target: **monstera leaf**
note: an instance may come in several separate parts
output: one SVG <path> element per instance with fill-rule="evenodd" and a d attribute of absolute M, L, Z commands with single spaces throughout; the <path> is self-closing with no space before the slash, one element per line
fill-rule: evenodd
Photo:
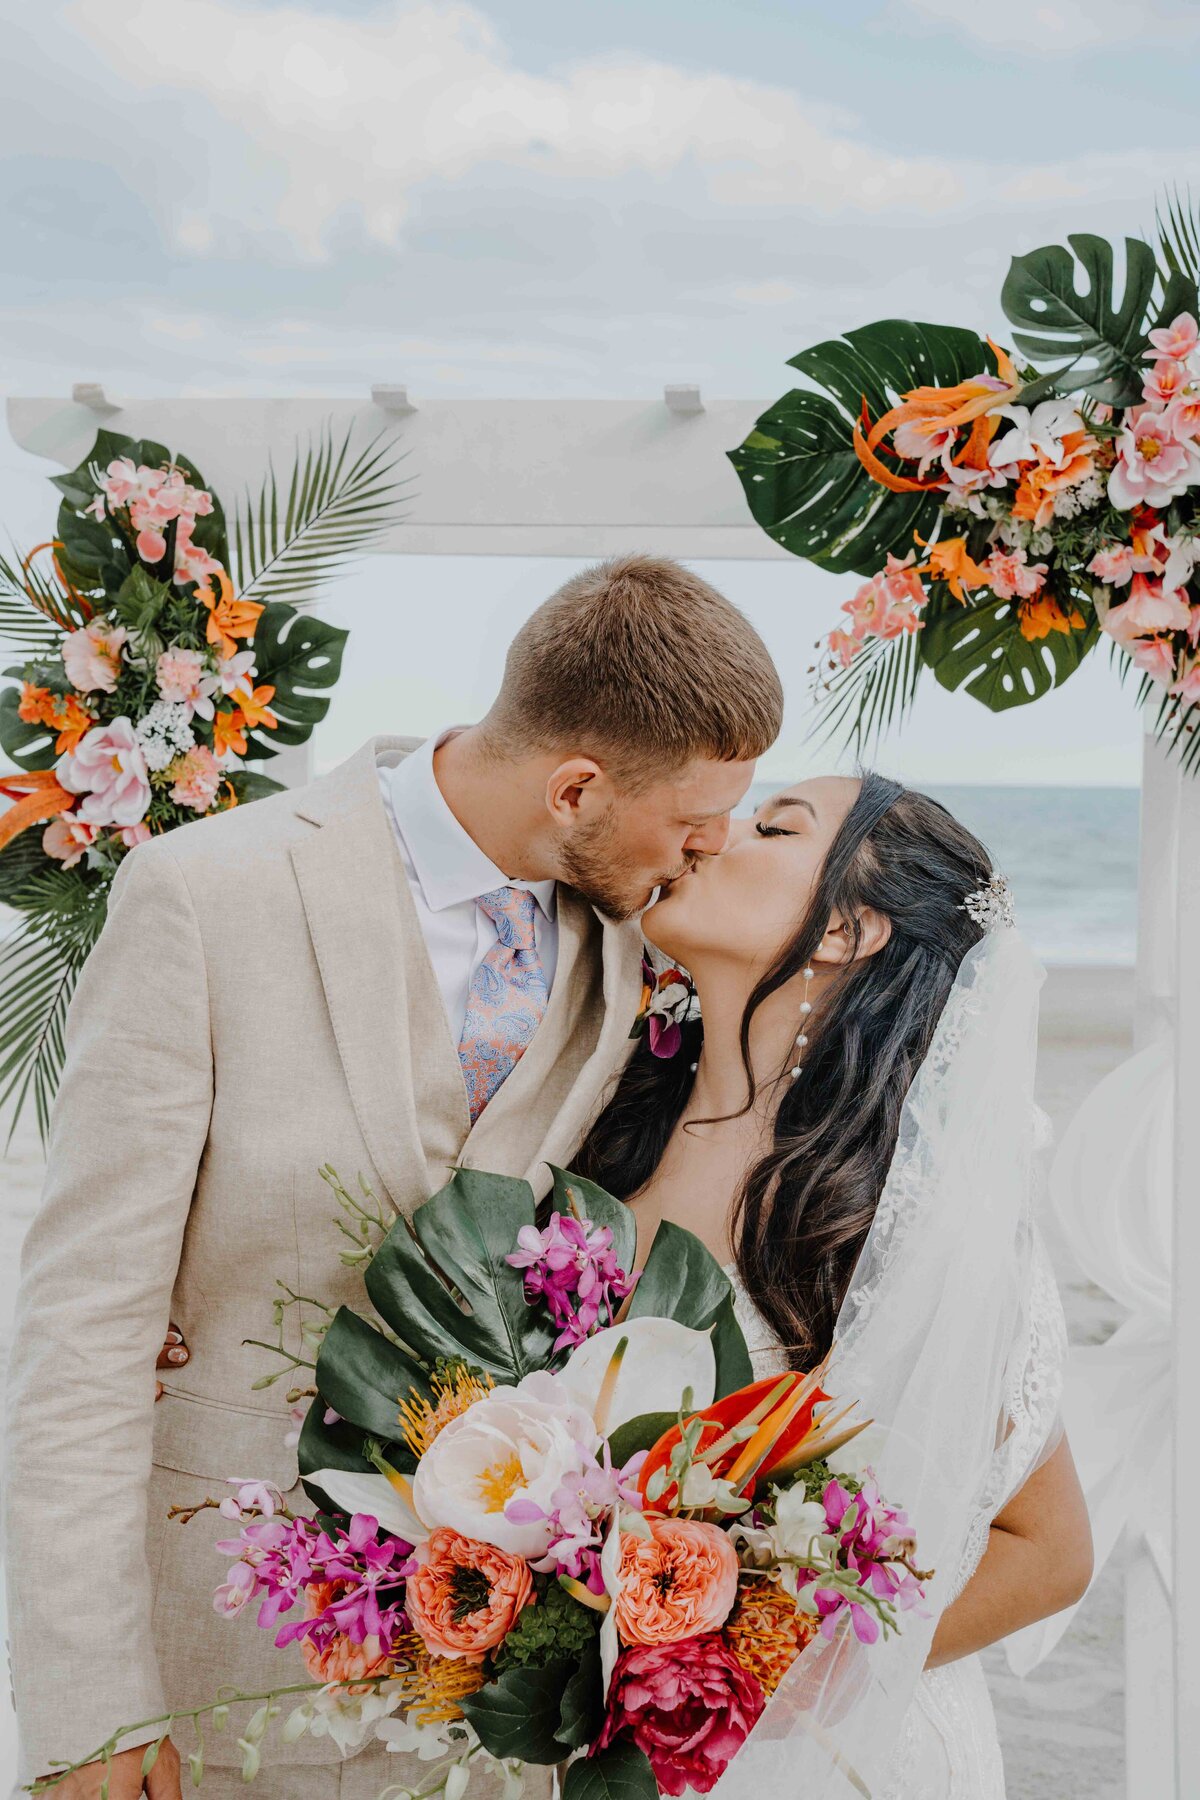
<path fill-rule="evenodd" d="M 325 1335 L 315 1368 L 319 1397 L 311 1408 L 300 1440 L 300 1467 L 305 1475 L 322 1468 L 370 1469 L 362 1450 L 363 1435 L 391 1444 L 387 1459 L 403 1471 L 415 1467 L 410 1451 L 396 1440 L 399 1401 L 413 1391 L 428 1398 L 430 1374 L 439 1359 L 463 1359 L 487 1372 L 498 1385 L 511 1385 L 552 1364 L 557 1331 L 545 1307 L 526 1303 L 523 1272 L 507 1264 L 521 1228 L 535 1222 L 534 1194 L 526 1181 L 460 1168 L 442 1190 L 407 1219 L 396 1220 L 366 1269 L 366 1289 L 384 1330 L 345 1307 L 339 1310 Z M 734 1314 L 730 1281 L 699 1241 L 678 1227 L 662 1225 L 633 1297 L 633 1316 L 661 1315 L 698 1331 L 712 1331 L 720 1396 L 753 1379 L 749 1356 Z M 625 1269 L 633 1263 L 637 1229 L 627 1208 L 592 1184 L 556 1168 L 554 1206 L 612 1228 L 615 1255 Z M 326 1425 L 327 1407 L 339 1418 Z"/>
<path fill-rule="evenodd" d="M 0 687 L 0 749 L 18 768 L 26 770 L 45 770 L 53 768 L 57 760 L 56 733 L 44 724 L 22 720 L 19 715 L 21 692 L 18 687 Z M 4 676 L 20 680 L 24 672 L 21 666 L 4 669 Z"/>
<path fill-rule="evenodd" d="M 1182 311 L 1196 311 L 1196 281 L 1179 269 L 1162 278 L 1152 249 L 1139 239 L 1125 239 L 1125 290 L 1118 301 L 1115 291 L 1113 247 L 1104 239 L 1090 234 L 1075 234 L 1063 245 L 1044 246 L 1013 259 L 1000 298 L 1018 349 L 1036 363 L 1052 362 L 1059 366 L 1025 396 L 1031 401 L 1041 397 L 1040 388 L 1066 394 L 1085 388 L 1091 397 L 1120 407 L 1142 399 L 1143 357 L 1148 330 Z M 1162 298 L 1155 304 L 1156 287 L 1162 282 Z"/>
<path fill-rule="evenodd" d="M 340 676 L 342 656 L 348 632 L 278 601 L 267 606 L 258 620 L 253 642 L 257 683 L 272 685 L 276 691 L 269 705 L 278 722 L 276 729 L 250 734 L 247 755 L 252 758 L 272 757 L 280 746 L 302 744 L 328 711 L 330 702 L 322 690 L 332 689 Z"/>
<path fill-rule="evenodd" d="M 914 530 L 929 538 L 938 518 L 938 497 L 923 493 L 894 493 L 877 483 L 863 466 L 853 448 L 852 431 L 865 400 L 873 420 L 886 411 L 906 392 L 923 385 L 949 386 L 995 368 L 993 353 L 975 333 L 954 327 L 889 319 L 848 332 L 843 339 L 825 341 L 791 359 L 791 364 L 823 391 L 793 389 L 761 416 L 743 445 L 729 453 L 755 520 L 785 549 L 837 573 L 875 574 L 890 551 L 903 555 L 912 546 Z"/>
<path fill-rule="evenodd" d="M 1076 671 L 1097 640 L 1098 628 L 1093 614 L 1085 627 L 1031 641 L 1022 636 L 1015 621 L 1015 602 L 981 597 L 965 608 L 940 584 L 934 584 L 920 639 L 921 657 L 943 687 L 953 691 L 961 687 L 995 713 L 1032 702 L 1065 682 Z"/>

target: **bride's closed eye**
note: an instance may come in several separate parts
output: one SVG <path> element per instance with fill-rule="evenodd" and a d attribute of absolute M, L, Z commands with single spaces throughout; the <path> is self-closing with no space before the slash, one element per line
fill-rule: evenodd
<path fill-rule="evenodd" d="M 755 821 L 755 831 L 761 837 L 768 838 L 798 835 L 794 832 L 777 826 L 769 825 L 761 821 Z"/>

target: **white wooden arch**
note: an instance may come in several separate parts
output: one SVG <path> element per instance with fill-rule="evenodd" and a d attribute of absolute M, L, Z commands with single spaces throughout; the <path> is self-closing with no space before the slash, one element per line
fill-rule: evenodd
<path fill-rule="evenodd" d="M 183 448 L 229 504 L 246 486 L 256 492 L 268 454 L 286 471 L 295 441 L 330 425 L 338 433 L 355 424 L 363 440 L 387 428 L 407 453 L 413 484 L 404 520 L 374 546 L 378 554 L 598 557 L 635 549 L 690 559 L 785 559 L 787 555 L 752 522 L 725 451 L 741 442 L 765 404 L 756 400 L 707 400 L 695 386 L 669 387 L 656 399 L 411 399 L 404 387 L 378 385 L 367 399 L 112 399 L 97 383 L 80 383 L 70 398 L 10 398 L 8 426 L 20 447 L 67 468 L 83 459 L 99 426 Z M 1200 778 L 1187 778 L 1148 740 L 1144 763 L 1137 984 L 1139 1040 L 1165 1027 L 1174 1039 L 1174 1489 L 1170 1509 L 1164 1496 L 1147 1496 L 1152 1523 L 1132 1544 L 1126 1627 L 1126 1735 L 1128 1800 L 1159 1796 L 1196 1800 L 1200 1785 L 1200 1564 L 1191 1540 L 1200 1484 L 1200 1436 L 1195 1408 L 1200 1380 Z M 310 766 L 307 748 L 278 757 L 271 773 L 298 782 Z"/>

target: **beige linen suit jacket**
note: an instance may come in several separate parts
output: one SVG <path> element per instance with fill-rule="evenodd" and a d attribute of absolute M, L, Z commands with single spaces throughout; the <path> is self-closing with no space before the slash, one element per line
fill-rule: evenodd
<path fill-rule="evenodd" d="M 91 1751 L 118 1725 L 207 1700 L 223 1682 L 247 1689 L 307 1679 L 294 1648 L 281 1653 L 250 1618 L 218 1619 L 210 1597 L 225 1568 L 212 1544 L 236 1530 L 210 1510 L 188 1525 L 167 1521 L 167 1507 L 221 1495 L 224 1476 L 270 1478 L 302 1506 L 283 1396 L 290 1382 L 254 1393 L 251 1382 L 277 1363 L 242 1340 L 270 1337 L 275 1281 L 332 1303 L 361 1301 L 361 1278 L 340 1266 L 333 1200 L 316 1171 L 328 1161 L 350 1182 L 362 1170 L 382 1197 L 406 1213 L 443 1185 L 455 1162 L 549 1184 L 543 1160 L 567 1164 L 624 1058 L 640 992 L 638 928 L 605 923 L 574 893 L 559 889 L 559 960 L 547 1014 L 526 1054 L 472 1129 L 458 1059 L 378 785 L 376 764 L 414 749 L 415 740 L 380 739 L 304 790 L 274 796 L 145 844 L 124 862 L 114 885 L 109 921 L 83 973 L 69 1018 L 66 1069 L 54 1115 L 43 1204 L 26 1242 L 9 1400 L 6 1502 L 12 1660 L 26 1775 Z M 192 1360 L 153 1405 L 153 1364 L 171 1316 L 187 1335 Z M 328 1737 L 284 1747 L 274 1737 L 263 1761 L 337 1761 Z M 234 1733 L 208 1733 L 208 1762 L 238 1762 Z M 301 1356 L 300 1320 L 291 1316 L 288 1343 Z"/>

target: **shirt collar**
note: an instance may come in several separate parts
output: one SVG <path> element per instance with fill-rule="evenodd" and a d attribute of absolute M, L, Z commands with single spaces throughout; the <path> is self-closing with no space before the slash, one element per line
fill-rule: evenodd
<path fill-rule="evenodd" d="M 479 897 L 502 886 L 527 888 L 548 920 L 555 917 L 556 885 L 554 881 L 523 882 L 510 880 L 477 845 L 452 813 L 438 786 L 433 765 L 434 750 L 452 734 L 453 727 L 429 738 L 396 765 L 387 779 L 391 809 L 428 907 L 435 912 Z"/>

